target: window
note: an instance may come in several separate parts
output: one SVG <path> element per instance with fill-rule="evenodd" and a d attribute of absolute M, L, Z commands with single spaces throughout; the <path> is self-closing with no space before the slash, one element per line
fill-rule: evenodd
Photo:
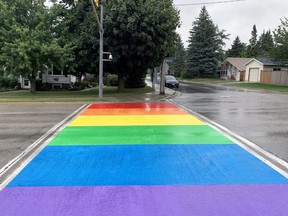
<path fill-rule="evenodd" d="M 273 71 L 281 71 L 281 68 L 273 68 Z"/>
<path fill-rule="evenodd" d="M 27 86 L 25 87 L 29 86 L 29 80 L 28 79 L 24 79 L 24 86 Z"/>
<path fill-rule="evenodd" d="M 63 75 L 63 72 L 62 71 L 55 68 L 53 68 L 52 75 L 56 76 L 59 75 Z"/>

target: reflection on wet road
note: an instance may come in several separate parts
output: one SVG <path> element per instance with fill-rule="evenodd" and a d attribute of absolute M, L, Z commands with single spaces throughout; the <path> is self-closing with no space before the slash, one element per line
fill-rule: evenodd
<path fill-rule="evenodd" d="M 175 98 L 175 102 L 179 103 L 192 110 L 220 124 L 251 141 L 268 151 L 287 161 L 288 161 L 288 94 L 265 92 L 241 89 L 215 85 L 187 84 L 181 83 L 179 91 L 183 93 L 182 96 Z"/>

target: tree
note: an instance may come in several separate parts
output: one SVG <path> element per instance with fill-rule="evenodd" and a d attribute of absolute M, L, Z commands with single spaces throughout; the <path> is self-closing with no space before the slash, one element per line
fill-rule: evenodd
<path fill-rule="evenodd" d="M 230 47 L 232 48 L 227 51 L 227 57 L 244 57 L 244 55 L 246 47 L 245 43 L 242 43 L 238 35 L 233 42 L 232 46 Z"/>
<path fill-rule="evenodd" d="M 60 40 L 61 44 L 66 44 L 70 43 L 73 48 L 73 55 L 75 56 L 75 60 L 73 63 L 73 73 L 79 80 L 85 73 L 98 74 L 99 50 L 99 31 L 95 19 L 90 1 L 81 1 L 67 0 L 63 0 L 58 3 L 54 4 L 53 11 L 57 15 L 59 22 L 56 29 L 57 35 L 58 40 Z"/>
<path fill-rule="evenodd" d="M 217 57 L 220 52 L 222 52 L 222 48 L 224 44 L 224 39 L 227 39 L 227 35 L 224 34 L 224 30 L 219 31 L 218 27 L 214 24 L 210 16 L 207 11 L 205 6 L 201 9 L 199 17 L 193 22 L 192 28 L 190 32 L 189 42 L 187 54 L 187 66 L 188 68 L 185 77 L 215 77 L 217 72 L 218 61 Z"/>
<path fill-rule="evenodd" d="M 284 20 L 281 19 L 281 25 L 279 25 L 277 29 L 273 32 L 276 45 L 275 44 L 274 58 L 285 63 L 288 63 L 288 20 L 285 16 Z"/>
<path fill-rule="evenodd" d="M 249 41 L 249 45 L 247 47 L 247 57 L 257 58 L 255 57 L 257 57 L 259 53 L 259 49 L 258 38 L 256 25 L 253 25 L 253 28 L 251 32 L 251 37 Z"/>
<path fill-rule="evenodd" d="M 178 77 L 183 75 L 184 73 L 185 75 L 186 65 L 186 51 L 183 44 L 180 36 L 178 35 L 177 43 L 176 43 L 175 47 L 174 56 L 173 54 L 174 62 L 170 64 L 169 63 L 170 69 L 170 71 L 172 71 L 174 75 Z"/>
<path fill-rule="evenodd" d="M 67 63 L 72 60 L 72 56 L 70 54 L 70 49 L 69 45 L 61 47 L 54 38 L 53 33 L 53 26 L 54 18 L 47 7 L 44 6 L 45 0 L 36 0 L 8 1 L 1 0 L 0 11 L 1 16 L 0 23 L 1 28 L 0 33 L 1 48 L 0 55 L 0 65 L 3 65 L 6 73 L 26 77 L 31 81 L 31 92 L 36 93 L 36 79 L 38 75 L 46 70 L 53 63 L 54 66 L 58 68 L 64 68 Z"/>
<path fill-rule="evenodd" d="M 108 51 L 111 51 L 113 55 L 113 61 L 111 62 L 112 72 L 118 74 L 119 82 L 119 90 L 123 87 L 125 78 L 126 80 L 126 86 L 133 87 L 140 87 L 144 85 L 143 78 L 146 74 L 148 69 L 160 64 L 166 56 L 170 55 L 170 50 L 174 46 L 177 36 L 175 31 L 179 23 L 179 12 L 172 6 L 173 0 L 164 0 L 160 1 L 156 0 L 140 0 L 136 1 L 132 0 L 116 0 L 105 3 L 105 20 L 104 24 L 105 34 L 105 43 Z"/>
<path fill-rule="evenodd" d="M 261 35 L 260 35 L 258 43 L 259 43 L 259 53 L 258 55 L 259 57 L 270 58 L 273 56 L 274 42 L 273 37 L 270 30 L 269 29 L 266 33 L 265 29 Z"/>

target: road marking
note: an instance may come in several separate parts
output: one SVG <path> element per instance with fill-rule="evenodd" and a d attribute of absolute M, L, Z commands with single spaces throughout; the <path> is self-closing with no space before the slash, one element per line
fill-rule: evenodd
<path fill-rule="evenodd" d="M 227 137 L 233 141 L 247 151 L 268 165 L 287 178 L 288 178 L 288 163 L 269 152 L 268 152 L 260 147 L 254 143 L 239 135 L 233 132 L 227 128 L 213 121 L 194 111 L 174 101 L 170 100 L 169 99 L 170 102 L 175 104 L 194 115 L 203 121 L 216 130 L 222 133 Z"/>
<path fill-rule="evenodd" d="M 148 215 L 172 215 L 187 216 L 192 212 L 196 215 L 272 215 L 286 215 L 285 202 L 288 198 L 288 179 L 274 169 L 234 142 L 227 145 L 223 143 L 217 145 L 214 134 L 219 134 L 220 129 L 206 121 L 209 125 L 199 126 L 183 126 L 166 124 L 162 126 L 151 126 L 154 120 L 150 120 L 147 125 L 131 131 L 135 127 L 117 126 L 118 122 L 114 122 L 114 126 L 73 127 L 67 126 L 53 139 L 55 145 L 51 145 L 52 141 L 40 152 L 21 171 L 0 193 L 0 208 L 4 215 L 26 214 L 69 215 L 87 215 L 91 213 L 120 216 Z M 181 141 L 176 137 L 192 133 L 202 138 L 203 146 L 187 137 L 188 146 L 176 142 Z M 163 137 L 177 140 L 174 145 L 169 145 L 164 141 Z M 128 138 L 132 145 L 122 145 L 123 138 Z M 197 131 L 197 129 L 209 127 L 213 132 Z M 145 145 L 142 132 L 152 145 Z M 208 138 L 215 142 L 209 145 L 203 141 Z M 64 140 L 64 146 L 59 143 L 61 135 Z M 228 139 L 226 134 L 221 130 L 223 139 Z M 123 109 L 122 105 L 115 104 L 118 110 Z M 88 145 L 80 145 L 89 140 Z M 183 127 L 193 129 L 184 131 Z M 143 109 L 150 109 L 149 104 Z M 94 146 L 96 142 L 103 145 Z M 81 127 L 83 134 L 78 133 Z M 125 116 L 121 121 L 127 121 Z M 149 129 L 145 134 L 144 128 Z M 104 144 L 104 140 L 111 145 Z M 78 145 L 71 146 L 72 142 Z M 135 140 L 141 144 L 136 145 Z M 158 144 L 159 140 L 164 145 Z M 190 111 L 187 116 L 192 115 Z"/>

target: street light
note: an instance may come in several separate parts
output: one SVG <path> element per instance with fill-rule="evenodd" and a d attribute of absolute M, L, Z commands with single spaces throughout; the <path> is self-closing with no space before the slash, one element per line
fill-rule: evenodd
<path fill-rule="evenodd" d="M 112 54 L 110 53 L 112 52 L 102 52 L 103 56 L 104 54 L 107 55 L 108 55 L 108 59 L 103 58 L 103 61 L 111 61 L 113 58 Z"/>
<path fill-rule="evenodd" d="M 101 100 L 103 99 L 103 53 L 103 38 L 104 34 L 103 23 L 103 7 L 104 6 L 100 5 L 100 21 L 95 6 L 96 3 L 97 8 L 100 1 L 96 0 L 94 5 L 94 1 L 92 0 L 91 0 L 91 2 L 95 16 L 99 29 L 100 38 L 99 43 L 100 48 L 99 49 L 99 89 L 98 87 L 99 91 L 98 99 Z"/>

